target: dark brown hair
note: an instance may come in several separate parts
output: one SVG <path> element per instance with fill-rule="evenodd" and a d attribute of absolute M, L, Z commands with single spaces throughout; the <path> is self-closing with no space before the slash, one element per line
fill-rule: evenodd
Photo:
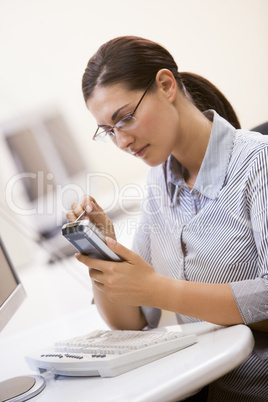
<path fill-rule="evenodd" d="M 129 90 L 145 90 L 156 75 L 158 71 L 164 68 L 170 70 L 176 79 L 178 87 L 184 92 L 187 91 L 196 107 L 202 112 L 208 109 L 214 109 L 224 118 L 230 122 L 235 128 L 240 128 L 240 124 L 235 112 L 228 100 L 225 97 L 214 85 L 204 78 L 195 74 L 189 73 L 179 73 L 177 65 L 172 56 L 164 47 L 152 41 L 143 38 L 132 36 L 122 36 L 109 41 L 102 45 L 89 61 L 84 73 L 82 81 L 82 88 L 85 101 L 88 100 L 97 86 L 105 86 L 120 83 L 124 84 Z M 151 91 L 155 88 L 152 86 Z"/>

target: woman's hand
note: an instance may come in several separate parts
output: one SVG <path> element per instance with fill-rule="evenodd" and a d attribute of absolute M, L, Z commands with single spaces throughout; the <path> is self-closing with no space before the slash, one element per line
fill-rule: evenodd
<path fill-rule="evenodd" d="M 98 302 L 105 300 L 105 306 L 106 315 L 113 315 L 113 319 L 116 323 L 115 327 L 124 327 L 126 320 L 127 314 L 125 314 L 124 319 L 121 323 L 117 324 L 116 319 L 121 311 L 118 306 L 128 307 L 127 313 L 130 311 L 130 307 L 137 309 L 137 306 L 145 306 L 158 308 L 206 321 L 220 325 L 233 325 L 243 323 L 243 319 L 235 301 L 230 287 L 228 283 L 201 283 L 182 280 L 164 276 L 155 272 L 153 267 L 144 260 L 137 254 L 124 247 L 113 239 L 107 238 L 106 240 L 108 247 L 122 258 L 123 262 L 114 262 L 95 259 L 81 254 L 76 254 L 77 259 L 88 266 L 91 279 L 93 283 L 94 294 L 104 296 L 98 298 Z M 139 323 L 140 328 L 142 320 L 139 318 L 136 309 L 136 318 L 135 323 Z"/>
<path fill-rule="evenodd" d="M 86 212 L 82 219 L 89 219 L 92 223 L 96 225 L 101 232 L 106 236 L 113 238 L 111 239 L 116 239 L 116 237 L 113 224 L 111 220 L 105 213 L 101 207 L 98 204 L 94 198 L 86 194 L 82 198 L 81 203 L 75 202 L 72 205 L 72 210 L 67 212 L 67 219 L 71 222 L 75 221 L 84 211 Z"/>
<path fill-rule="evenodd" d="M 107 238 L 106 241 L 110 249 L 120 256 L 124 260 L 121 262 L 115 262 L 99 260 L 80 254 L 76 254 L 77 259 L 89 267 L 89 273 L 94 285 L 101 291 L 105 293 L 108 298 L 111 302 L 124 304 L 130 306 L 153 305 L 153 296 L 156 290 L 155 286 L 159 275 L 154 271 L 153 267 L 144 260 L 137 254 L 126 248 L 111 238 Z"/>

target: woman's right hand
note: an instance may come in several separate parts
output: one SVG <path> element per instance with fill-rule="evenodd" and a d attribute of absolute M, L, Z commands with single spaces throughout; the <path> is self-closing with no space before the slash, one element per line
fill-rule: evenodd
<path fill-rule="evenodd" d="M 101 207 L 98 204 L 94 198 L 89 195 L 85 194 L 81 199 L 81 203 L 75 202 L 71 205 L 72 210 L 67 212 L 66 217 L 71 222 L 75 221 L 85 210 L 85 213 L 81 219 L 89 219 L 92 223 L 96 225 L 101 232 L 106 236 L 110 237 L 116 240 L 116 237 L 114 228 L 113 223 L 109 217 L 105 213 Z"/>

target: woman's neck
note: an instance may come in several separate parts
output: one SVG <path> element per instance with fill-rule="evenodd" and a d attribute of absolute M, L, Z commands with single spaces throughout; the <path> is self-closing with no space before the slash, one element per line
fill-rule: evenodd
<path fill-rule="evenodd" d="M 212 127 L 212 122 L 206 118 L 204 114 L 199 111 L 192 103 L 186 100 L 183 105 L 180 105 L 178 113 L 179 114 L 178 140 L 172 153 L 173 155 L 186 169 L 185 180 L 190 186 L 193 186 L 199 171 L 207 149 Z"/>

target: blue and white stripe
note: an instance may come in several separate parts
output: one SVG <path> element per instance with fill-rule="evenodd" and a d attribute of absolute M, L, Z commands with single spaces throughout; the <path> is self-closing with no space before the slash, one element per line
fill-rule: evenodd
<path fill-rule="evenodd" d="M 150 263 L 158 273 L 177 279 L 200 282 L 219 283 L 229 283 L 245 323 L 248 324 L 268 319 L 268 137 L 255 133 L 235 129 L 215 112 L 209 111 L 206 115 L 214 122 L 206 154 L 193 189 L 189 190 L 184 180 L 183 167 L 171 156 L 165 165 L 151 168 L 148 178 L 148 195 L 144 203 L 140 226 L 134 241 L 134 250 Z M 260 401 L 268 401 L 268 364 L 267 355 L 265 360 L 260 352 L 257 356 L 254 352 L 246 362 L 211 386 L 210 401 L 239 401 L 243 402 Z M 159 318 L 159 311 L 147 307 L 144 311 L 150 326 L 156 326 Z M 191 322 L 196 319 L 177 315 L 178 322 Z M 267 344 L 267 333 L 263 333 Z"/>

